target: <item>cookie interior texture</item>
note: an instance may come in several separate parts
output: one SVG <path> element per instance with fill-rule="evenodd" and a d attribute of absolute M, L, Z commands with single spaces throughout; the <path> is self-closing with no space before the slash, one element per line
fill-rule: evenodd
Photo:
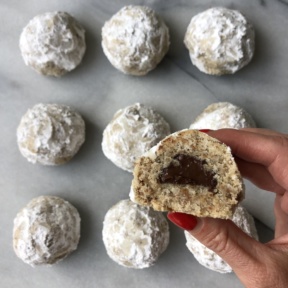
<path fill-rule="evenodd" d="M 137 160 L 133 173 L 134 177 L 130 194 L 131 199 L 138 204 L 152 207 L 156 210 L 163 211 L 176 211 L 195 215 L 201 217 L 209 217 L 226 219 L 231 218 L 237 205 L 244 197 L 244 184 L 240 173 L 232 155 L 229 147 L 204 133 L 194 130 L 182 130 L 167 137 Z"/>

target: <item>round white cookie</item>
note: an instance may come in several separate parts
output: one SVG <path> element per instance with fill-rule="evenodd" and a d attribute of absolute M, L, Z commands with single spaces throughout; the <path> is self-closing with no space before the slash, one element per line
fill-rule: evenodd
<path fill-rule="evenodd" d="M 136 75 L 144 75 L 146 74 L 157 66 L 167 52 L 170 44 L 169 35 L 169 31 L 163 20 L 149 7 L 141 6 L 134 6 L 130 5 L 124 7 L 113 16 L 110 20 L 106 22 L 102 29 L 102 44 L 103 50 L 108 59 L 115 68 L 127 74 Z"/>
<path fill-rule="evenodd" d="M 21 120 L 17 130 L 17 136 L 18 146 L 22 155 L 30 162 L 35 163 L 39 163 L 45 165 L 57 165 L 66 163 L 76 154 L 85 140 L 85 123 L 80 114 L 68 106 L 53 104 L 36 104 L 33 108 L 28 110 Z"/>
<path fill-rule="evenodd" d="M 23 30 L 20 37 L 20 48 L 25 64 L 31 67 L 38 72 L 44 75 L 53 76 L 61 76 L 77 67 L 81 62 L 86 50 L 85 37 L 85 31 L 82 27 L 72 16 L 65 12 L 47 12 L 33 18 Z"/>
<path fill-rule="evenodd" d="M 231 103 L 227 102 L 218 102 L 210 105 L 206 108 L 202 112 L 189 127 L 191 129 L 208 129 L 215 130 L 225 128 L 239 129 L 242 128 L 252 128 L 257 127 L 251 115 L 246 111 L 242 108 Z"/>
<path fill-rule="evenodd" d="M 108 124 L 103 133 L 102 146 L 103 151 L 106 157 L 119 167 L 130 172 L 133 171 L 135 160 L 165 137 L 170 134 L 170 126 L 159 113 L 155 112 L 152 108 L 147 107 L 142 104 L 136 103 L 123 109 L 118 110 L 109 124 Z"/>
<path fill-rule="evenodd" d="M 217 272 L 224 273 L 228 273 L 232 272 L 232 268 L 218 255 L 214 252 L 202 244 L 187 231 L 185 231 L 186 245 L 190 251 L 194 256 L 199 263 L 207 268 Z M 258 240 L 258 236 L 253 217 L 252 217 L 244 207 L 238 206 L 235 211 L 232 221 L 247 234 L 257 240 Z"/>
<path fill-rule="evenodd" d="M 119 264 L 126 267 L 140 269 L 152 266 L 166 249 L 169 243 L 169 228 L 167 220 L 162 213 L 154 211 L 153 209 L 137 205 L 129 200 L 122 200 L 108 210 L 105 216 L 102 234 L 105 247 L 110 258 Z"/>
<path fill-rule="evenodd" d="M 236 72 L 250 62 L 254 54 L 255 38 L 254 28 L 240 12 L 235 10 L 219 7 L 215 7 L 198 14 L 192 18 L 185 35 L 184 42 L 189 52 L 192 63 L 202 72 L 213 75 L 232 74 Z"/>
<path fill-rule="evenodd" d="M 13 245 L 16 255 L 26 263 L 32 266 L 41 265 L 51 265 L 63 259 L 73 251 L 76 250 L 80 237 L 80 217 L 76 208 L 66 201 L 61 198 L 53 196 L 41 196 L 31 200 L 20 212 L 19 212 L 14 220 L 13 239 Z"/>

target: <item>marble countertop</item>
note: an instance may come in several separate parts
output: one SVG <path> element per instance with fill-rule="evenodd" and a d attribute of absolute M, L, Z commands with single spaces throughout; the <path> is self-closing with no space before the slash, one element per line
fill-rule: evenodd
<path fill-rule="evenodd" d="M 132 175 L 118 168 L 105 158 L 101 149 L 102 131 L 111 119 L 116 110 L 137 102 L 149 105 L 159 111 L 171 125 L 173 132 L 187 127 L 208 104 L 219 101 L 228 101 L 243 107 L 253 116 L 258 126 L 287 133 L 288 111 L 287 89 L 288 68 L 288 1 L 249 0 L 237 1 L 179 1 L 171 0 L 121 1 L 80 0 L 44 1 L 30 0 L 24 1 L 2 0 L 0 6 L 0 48 L 1 56 L 0 79 L 1 134 L 0 199 L 2 204 L 0 222 L 0 288 L 21 287 L 71 287 L 179 287 L 242 287 L 234 274 L 222 275 L 200 266 L 186 248 L 183 231 L 171 225 L 171 241 L 167 250 L 152 268 L 140 270 L 127 269 L 116 264 L 107 256 L 102 240 L 102 224 L 106 211 L 120 200 L 128 197 Z M 82 232 L 78 249 L 65 260 L 54 266 L 32 268 L 17 258 L 13 251 L 12 242 L 13 220 L 17 212 L 34 197 L 50 194 L 62 197 L 69 201 L 78 209 L 82 219 Z M 217 77 L 204 74 L 191 64 L 188 53 L 183 43 L 184 34 L 192 16 L 213 6 L 223 6 L 242 11 L 254 26 L 256 33 L 256 49 L 254 58 L 249 65 L 233 75 Z M 105 21 L 121 8 L 129 4 L 147 5 L 155 9 L 163 18 L 170 29 L 171 47 L 166 57 L 156 69 L 144 77 L 134 77 L 123 74 L 113 68 L 104 55 L 101 46 L 101 29 Z M 72 106 L 82 114 L 87 124 L 87 139 L 81 150 L 69 164 L 57 167 L 45 167 L 28 163 L 19 153 L 16 141 L 16 129 L 22 116 L 27 109 L 40 102 L 66 104 Z M 21 31 L 31 18 L 41 13 L 56 10 L 66 11 L 76 17 L 86 30 L 87 50 L 82 64 L 72 72 L 59 79 L 41 76 L 25 65 L 20 54 L 18 42 Z M 246 181 L 247 187 L 245 205 L 257 221 L 261 241 L 265 242 L 273 237 L 274 218 L 273 213 L 274 194 L 260 190 Z"/>

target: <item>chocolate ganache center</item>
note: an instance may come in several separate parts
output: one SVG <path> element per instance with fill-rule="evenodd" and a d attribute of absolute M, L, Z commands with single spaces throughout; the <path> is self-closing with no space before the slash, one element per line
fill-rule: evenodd
<path fill-rule="evenodd" d="M 214 189 L 217 185 L 217 181 L 214 177 L 215 173 L 204 169 L 203 165 L 207 163 L 206 160 L 200 160 L 192 156 L 182 154 L 178 154 L 172 159 L 176 160 L 170 163 L 167 167 L 162 169 L 158 177 L 158 181 L 161 183 L 184 184 L 202 185 L 203 186 L 208 187 L 210 191 Z"/>

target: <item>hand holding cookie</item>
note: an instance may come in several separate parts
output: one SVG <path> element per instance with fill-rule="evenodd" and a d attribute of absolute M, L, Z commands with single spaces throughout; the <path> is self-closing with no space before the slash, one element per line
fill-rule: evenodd
<path fill-rule="evenodd" d="M 275 233 L 275 239 L 263 245 L 250 237 L 229 220 L 206 218 L 197 218 L 191 215 L 179 213 L 169 213 L 168 218 L 177 225 L 186 230 L 193 236 L 203 244 L 215 252 L 229 264 L 242 282 L 247 287 L 286 287 L 288 280 L 287 271 L 288 257 L 287 258 L 288 245 L 288 176 L 287 178 L 288 158 L 287 152 L 288 146 L 288 139 L 287 135 L 268 130 L 252 128 L 238 130 L 224 129 L 213 131 L 209 131 L 208 134 L 213 137 L 230 146 L 241 174 L 262 189 L 276 193 L 274 211 L 276 220 Z"/>

